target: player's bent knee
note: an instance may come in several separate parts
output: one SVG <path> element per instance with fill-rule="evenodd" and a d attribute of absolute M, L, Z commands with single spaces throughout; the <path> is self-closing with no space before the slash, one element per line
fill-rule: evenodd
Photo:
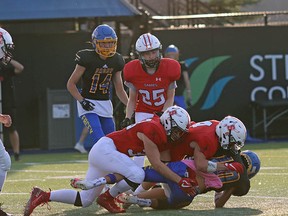
<path fill-rule="evenodd" d="M 126 178 L 133 182 L 140 184 L 144 181 L 145 176 L 145 172 L 144 171 L 141 167 L 135 166 L 130 169 L 130 171 L 129 175 L 126 176 Z"/>
<path fill-rule="evenodd" d="M 145 177 L 145 173 L 143 169 L 137 166 L 135 167 L 133 167 L 130 171 L 129 175 L 127 175 L 124 179 L 127 183 L 132 189 L 133 191 L 136 190 L 136 189 L 143 181 Z"/>
<path fill-rule="evenodd" d="M 3 171 L 9 171 L 11 167 L 11 159 L 9 153 L 5 151 L 3 155 L 1 155 L 0 160 L 0 169 Z"/>

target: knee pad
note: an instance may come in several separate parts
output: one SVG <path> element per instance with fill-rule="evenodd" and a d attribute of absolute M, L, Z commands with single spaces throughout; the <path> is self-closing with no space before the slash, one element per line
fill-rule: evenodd
<path fill-rule="evenodd" d="M 0 155 L 0 169 L 4 171 L 6 171 L 10 170 L 11 166 L 11 160 L 10 156 L 7 151 L 2 151 L 2 153 Z"/>
<path fill-rule="evenodd" d="M 82 203 L 80 194 L 78 191 L 77 194 L 75 201 L 74 206 L 81 207 L 82 207 Z"/>
<path fill-rule="evenodd" d="M 130 172 L 125 175 L 127 179 L 128 179 L 132 182 L 140 184 L 144 181 L 145 175 L 145 174 L 144 170 L 140 167 L 139 168 L 136 164 L 135 166 L 129 168 L 130 170 L 128 171 Z"/>
<path fill-rule="evenodd" d="M 141 183 L 137 183 L 133 182 L 126 178 L 124 178 L 125 182 L 130 186 L 132 191 L 135 191 L 138 187 L 140 184 Z"/>

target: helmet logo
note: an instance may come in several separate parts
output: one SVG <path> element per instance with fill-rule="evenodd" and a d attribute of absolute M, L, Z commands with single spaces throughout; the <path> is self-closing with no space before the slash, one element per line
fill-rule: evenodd
<path fill-rule="evenodd" d="M 149 36 L 147 35 L 143 35 L 144 43 L 146 44 L 144 44 L 146 47 L 146 49 L 151 49 L 152 48 L 152 44 Z"/>
<path fill-rule="evenodd" d="M 176 110 L 172 110 L 170 111 L 169 112 L 170 117 L 171 116 L 177 114 L 177 111 Z"/>
<path fill-rule="evenodd" d="M 232 125 L 227 125 L 228 130 L 235 130 L 235 125 L 234 124 Z"/>

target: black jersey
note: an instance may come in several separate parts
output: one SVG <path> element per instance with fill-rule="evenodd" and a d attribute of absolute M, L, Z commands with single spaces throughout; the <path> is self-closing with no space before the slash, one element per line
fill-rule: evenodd
<path fill-rule="evenodd" d="M 221 171 L 217 172 L 218 177 L 220 178 L 223 184 L 223 186 L 221 189 L 221 191 L 225 190 L 229 188 L 234 187 L 235 189 L 232 195 L 237 196 L 243 196 L 247 194 L 249 192 L 250 188 L 250 181 L 248 177 L 247 170 L 240 155 L 241 154 L 233 154 L 229 151 L 226 151 L 222 149 L 215 154 L 218 155 L 223 155 L 217 157 L 217 161 L 222 162 L 234 162 L 232 161 L 238 162 L 242 164 L 244 168 L 244 173 L 242 174 L 237 173 L 239 172 L 233 171 Z"/>
<path fill-rule="evenodd" d="M 16 75 L 14 71 L 15 69 L 10 62 L 7 66 L 0 67 L 0 76 L 2 91 L 2 105 L 5 110 L 9 108 L 14 108 L 16 103 L 15 100 L 15 93 L 14 76 Z"/>
<path fill-rule="evenodd" d="M 86 50 L 81 50 L 77 52 L 75 62 L 79 65 L 85 67 L 86 69 L 82 77 L 82 90 L 81 95 L 85 98 L 97 100 L 109 100 L 110 92 L 110 88 L 112 81 L 113 75 L 117 72 L 122 70 L 124 66 L 125 62 L 122 56 L 118 52 L 113 56 L 108 58 L 105 60 L 101 59 L 99 55 L 95 51 L 94 49 L 84 49 Z"/>
<path fill-rule="evenodd" d="M 176 81 L 177 85 L 177 88 L 175 90 L 175 94 L 176 96 L 180 96 L 183 95 L 185 88 L 186 88 L 184 79 L 183 75 L 183 71 L 187 71 L 187 69 L 186 65 L 184 61 L 180 62 L 179 61 L 181 68 L 181 75 L 180 79 Z"/>

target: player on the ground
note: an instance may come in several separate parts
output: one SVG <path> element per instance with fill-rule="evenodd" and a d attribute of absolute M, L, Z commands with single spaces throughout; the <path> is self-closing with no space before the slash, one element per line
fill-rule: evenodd
<path fill-rule="evenodd" d="M 90 150 L 94 144 L 102 137 L 107 134 L 115 131 L 115 124 L 113 118 L 113 107 L 110 98 L 110 89 L 112 82 L 113 82 L 116 93 L 122 103 L 127 104 L 128 98 L 123 86 L 121 72 L 124 66 L 125 62 L 122 56 L 116 52 L 117 46 L 117 36 L 114 30 L 109 26 L 105 24 L 96 27 L 92 34 L 92 41 L 93 49 L 85 49 L 77 52 L 75 62 L 76 62 L 76 66 L 67 83 L 67 88 L 71 94 L 77 101 L 78 114 L 84 124 L 88 129 L 93 141 L 91 146 L 84 146 L 76 145 L 74 148 L 80 151 Z M 82 89 L 80 93 L 76 85 L 80 80 L 82 78 Z"/>
<path fill-rule="evenodd" d="M 244 124 L 238 119 L 232 116 L 227 116 L 220 121 L 214 120 L 199 122 L 192 122 L 189 128 L 189 132 L 183 136 L 181 140 L 177 141 L 176 145 L 175 145 L 170 149 L 171 161 L 178 161 L 182 160 L 185 156 L 193 157 L 195 162 L 196 167 L 198 171 L 207 172 L 215 172 L 217 168 L 222 170 L 224 165 L 208 160 L 213 157 L 219 149 L 224 149 L 227 153 L 232 152 L 235 154 L 239 153 L 239 149 L 244 146 L 244 143 L 246 139 L 246 128 Z M 135 192 L 137 194 L 144 191 L 149 189 L 153 184 L 145 182 L 139 186 Z M 241 169 L 241 165 L 235 163 L 236 169 Z M 226 166 L 230 166 L 229 162 Z"/>
<path fill-rule="evenodd" d="M 188 160 L 186 159 L 179 162 L 171 162 L 167 164 L 172 170 L 180 175 L 187 176 L 196 182 L 198 190 L 197 194 L 201 194 L 211 190 L 215 190 L 215 198 L 214 200 L 216 209 L 217 208 L 223 207 L 232 195 L 235 196 L 244 196 L 249 192 L 250 186 L 250 179 L 256 175 L 259 172 L 261 163 L 257 153 L 247 150 L 236 155 L 234 154 L 230 156 L 223 155 L 213 159 L 214 162 L 223 163 L 229 163 L 238 162 L 242 164 L 244 168 L 242 173 L 235 171 L 218 171 L 214 173 L 217 175 L 200 172 L 197 171 L 193 160 Z M 176 185 L 157 173 L 152 167 L 144 167 L 145 175 L 145 181 L 168 183 L 168 188 L 155 188 L 149 191 L 141 193 L 136 196 L 126 195 L 122 195 L 117 198 L 120 202 L 132 204 L 137 204 L 143 207 L 151 207 L 157 209 L 172 209 L 185 207 L 191 203 L 196 195 L 194 196 L 188 196 L 187 194 L 183 194 Z"/>
<path fill-rule="evenodd" d="M 254 151 L 246 150 L 236 155 L 224 156 L 216 157 L 214 161 L 223 162 L 237 161 L 243 163 L 245 168 L 243 174 L 239 175 L 236 173 L 226 173 L 219 172 L 218 175 L 221 180 L 223 184 L 223 187 L 215 193 L 214 203 L 216 208 L 220 208 L 224 206 L 231 196 L 244 196 L 249 192 L 250 188 L 250 179 L 256 175 L 259 171 L 261 166 L 261 162 L 259 157 Z"/>
<path fill-rule="evenodd" d="M 172 182 L 154 170 L 152 166 L 144 167 L 145 175 L 144 181 L 149 182 L 157 182 L 166 183 L 169 187 L 159 188 L 154 188 L 151 190 L 133 196 L 124 194 L 119 195 L 117 198 L 118 201 L 127 204 L 137 204 L 143 207 L 151 207 L 157 209 L 168 209 L 181 208 L 190 204 L 196 195 L 199 194 L 205 193 L 211 190 L 217 191 L 215 194 L 215 208 L 223 207 L 231 196 L 244 196 L 249 192 L 250 186 L 250 179 L 256 175 L 259 172 L 261 163 L 257 153 L 247 150 L 237 154 L 223 155 L 213 158 L 213 162 L 220 163 L 228 163 L 232 164 L 239 163 L 243 165 L 243 170 L 219 170 L 213 173 L 215 174 L 196 171 L 194 160 L 185 159 L 181 161 L 167 163 L 167 166 L 174 172 L 183 177 L 188 177 L 195 183 L 196 191 L 195 195 L 188 195 L 183 192 L 176 183 Z M 84 180 L 76 182 L 71 186 L 85 189 L 95 187 L 94 182 L 88 182 Z M 106 183 L 111 183 L 107 175 L 106 178 Z M 224 153 L 220 150 L 216 155 Z"/>
<path fill-rule="evenodd" d="M 0 29 L 0 69 L 1 71 L 1 67 L 6 67 L 12 59 L 11 49 L 13 49 L 14 45 L 11 35 L 5 29 L 1 28 Z M 0 140 L 0 192 L 1 192 L 5 182 L 7 173 L 11 166 L 11 159 L 9 153 L 7 152 L 1 139 Z M 12 120 L 10 116 L 11 115 L 0 114 L 0 123 L 5 125 L 4 126 L 9 128 L 12 124 Z M 4 215 L 2 216 L 8 215 L 6 216 L 11 215 L 5 212 L 0 208 L 0 215 Z"/>
<path fill-rule="evenodd" d="M 191 123 L 189 130 L 182 138 L 174 143 L 170 149 L 173 161 L 179 161 L 185 156 L 193 156 L 195 160 L 195 164 L 197 171 L 212 173 L 222 170 L 232 170 L 241 173 L 243 172 L 243 164 L 239 162 L 227 163 L 221 163 L 209 160 L 216 154 L 219 149 L 223 150 L 228 154 L 237 154 L 240 148 L 244 145 L 246 134 L 246 130 L 244 124 L 238 119 L 231 116 L 227 116 L 221 121 L 212 120 L 203 122 Z M 99 178 L 95 180 L 91 182 L 83 181 L 74 182 L 75 186 L 84 189 L 107 183 L 104 181 L 99 182 Z M 138 194 L 150 188 L 151 184 L 146 185 L 147 179 L 143 185 L 137 188 L 134 194 Z M 173 185 L 173 182 L 168 182 Z"/>
<path fill-rule="evenodd" d="M 136 165 L 134 161 L 129 157 L 140 155 L 145 155 L 156 170 L 168 179 L 179 184 L 186 193 L 193 193 L 194 189 L 191 181 L 181 177 L 170 170 L 160 159 L 160 153 L 166 154 L 171 146 L 171 142 L 180 139 L 184 134 L 188 132 L 188 127 L 190 123 L 190 116 L 182 107 L 172 106 L 165 111 L 160 118 L 156 116 L 152 119 L 148 119 L 139 123 L 127 127 L 122 130 L 111 133 L 103 137 L 94 145 L 89 154 L 88 159 L 89 166 L 86 175 L 86 180 L 94 180 L 110 173 L 118 173 L 125 178 L 116 184 L 109 190 L 99 196 L 103 186 L 84 191 L 79 192 L 75 190 L 59 190 L 48 192 L 43 192 L 39 187 L 34 187 L 29 200 L 26 205 L 25 209 L 24 216 L 29 216 L 37 206 L 50 201 L 62 202 L 63 203 L 74 204 L 75 206 L 86 207 L 92 204 L 94 200 L 98 197 L 96 202 L 111 212 L 118 213 L 126 211 L 116 204 L 114 199 L 117 195 L 130 189 L 134 189 L 143 182 L 145 176 L 143 169 Z M 111 174 L 108 176 L 113 183 L 117 181 L 115 175 Z"/>
<path fill-rule="evenodd" d="M 122 128 L 131 124 L 131 119 L 134 112 L 135 112 L 135 122 L 138 122 L 148 118 L 152 118 L 155 112 L 161 113 L 168 107 L 172 106 L 174 102 L 175 88 L 177 87 L 176 82 L 181 76 L 180 64 L 176 61 L 172 59 L 162 58 L 161 51 L 162 46 L 157 37 L 149 33 L 145 33 L 140 36 L 136 42 L 135 47 L 136 51 L 139 56 L 138 58 L 127 63 L 124 68 L 123 72 L 125 84 L 129 89 L 129 97 L 126 109 L 126 116 L 121 124 Z M 144 157 L 133 158 L 141 168 L 144 164 Z"/>

